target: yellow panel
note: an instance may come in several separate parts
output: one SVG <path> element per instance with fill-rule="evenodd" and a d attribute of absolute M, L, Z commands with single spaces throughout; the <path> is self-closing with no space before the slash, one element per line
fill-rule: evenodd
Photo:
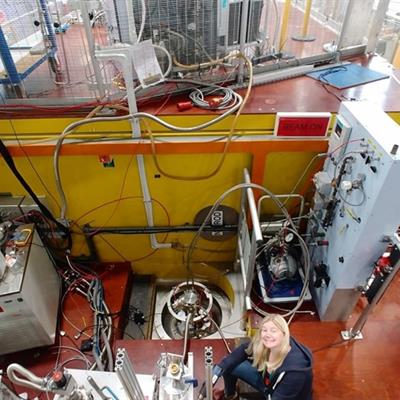
<path fill-rule="evenodd" d="M 396 113 L 398 112 L 394 113 L 387 113 L 396 123 L 400 124 L 400 113 Z"/>
<path fill-rule="evenodd" d="M 22 119 L 0 120 L 0 130 L 2 137 L 10 139 L 17 133 L 23 136 L 30 135 L 34 136 L 41 135 L 51 135 L 58 136 L 68 126 L 72 123 L 79 121 L 82 118 L 44 118 L 42 119 Z M 253 115 L 248 115 L 242 114 L 236 126 L 236 131 L 240 131 L 241 134 L 262 134 L 271 133 L 274 126 L 275 114 L 259 114 L 256 119 Z M 89 123 L 74 129 L 73 134 L 101 134 L 106 136 L 110 133 L 115 133 L 131 135 L 131 125 L 129 121 L 112 121 L 108 122 L 103 122 Z M 165 121 L 176 126 L 189 127 L 199 125 L 210 120 L 216 116 L 202 115 L 175 115 L 173 116 L 159 116 Z M 227 133 L 231 126 L 234 116 L 229 116 L 218 123 L 202 130 L 192 133 L 198 135 Z M 150 126 L 154 133 L 162 132 L 165 133 L 176 134 L 177 132 L 172 131 L 153 121 L 149 121 Z"/>
<path fill-rule="evenodd" d="M 15 137 L 15 132 L 24 137 L 32 138 L 41 136 L 57 136 L 69 125 L 74 122 L 81 120 L 81 118 L 41 118 L 37 119 L 24 119 L 0 120 L 0 126 L 1 138 L 10 140 Z M 252 114 L 242 114 L 236 127 L 236 132 L 244 135 L 253 134 L 272 134 L 275 122 L 275 114 L 257 114 L 256 117 Z M 96 136 L 94 135 L 111 136 L 116 134 L 129 138 L 131 135 L 131 125 L 129 121 L 111 121 L 109 122 L 91 123 L 78 128 L 74 131 L 74 135 Z M 167 122 L 178 126 L 187 127 L 198 125 L 210 120 L 212 117 L 205 115 L 165 115 L 160 117 Z M 199 132 L 190 133 L 190 135 L 218 135 L 229 132 L 233 117 L 227 117 L 227 118 Z M 171 131 L 155 122 L 151 121 L 149 123 L 154 133 L 161 133 L 173 135 L 181 135 L 186 136 L 189 134 Z M 393 112 L 388 114 L 396 121 L 400 121 L 400 113 Z M 331 128 L 334 122 L 332 117 Z"/>
<path fill-rule="evenodd" d="M 304 152 L 298 153 L 300 152 L 276 152 L 268 155 L 265 166 L 263 185 L 273 193 L 276 194 L 290 194 L 308 165 L 310 161 L 315 155 L 315 153 Z M 262 213 L 266 213 L 268 214 L 275 213 L 279 210 L 269 201 L 263 203 Z M 302 189 L 306 182 L 307 177 L 309 177 L 311 172 L 318 164 L 317 160 L 311 167 L 311 168 L 297 188 L 296 193 L 297 193 Z M 288 202 L 288 208 L 290 208 L 294 202 Z"/>
<path fill-rule="evenodd" d="M 60 169 L 64 188 L 68 202 L 67 217 L 81 226 L 88 222 L 92 227 L 115 226 L 146 226 L 147 222 L 144 209 L 135 156 L 117 155 L 114 159 L 115 168 L 104 168 L 95 156 L 78 157 L 76 156 L 60 157 Z M 242 172 L 244 167 L 250 168 L 251 155 L 241 154 L 228 154 L 220 172 L 210 179 L 194 182 L 166 178 L 159 174 L 150 156 L 145 157 L 148 182 L 151 196 L 156 200 L 153 205 L 155 226 L 167 226 L 169 219 L 171 225 L 193 224 L 195 216 L 204 207 L 212 205 L 224 191 L 241 181 Z M 104 235 L 94 238 L 101 260 L 135 260 L 152 253 L 148 235 Z M 173 173 L 183 173 L 194 176 L 214 169 L 222 155 L 212 154 L 210 155 L 172 155 L 160 157 L 160 162 L 165 169 Z M 225 250 L 235 248 L 234 240 L 220 243 L 210 242 L 200 239 L 199 246 L 224 252 L 195 252 L 194 257 L 206 261 L 232 260 L 234 252 Z M 182 263 L 183 252 L 176 249 L 162 249 L 151 255 L 152 262 L 161 262 Z M 194 233 L 170 233 L 166 239 L 181 250 L 188 246 Z M 236 192 L 227 197 L 223 204 L 238 208 L 240 193 Z M 80 254 L 86 248 L 79 239 L 74 252 Z M 166 235 L 160 233 L 157 237 L 161 242 Z"/>

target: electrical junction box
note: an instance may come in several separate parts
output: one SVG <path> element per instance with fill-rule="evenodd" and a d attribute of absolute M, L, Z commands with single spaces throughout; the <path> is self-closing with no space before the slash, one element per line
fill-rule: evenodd
<path fill-rule="evenodd" d="M 4 254 L 7 265 L 0 278 L 0 355 L 36 347 L 54 344 L 55 339 L 60 289 L 60 281 L 57 273 L 38 234 L 35 229 L 33 224 L 18 226 L 10 245 L 6 249 Z"/>
<path fill-rule="evenodd" d="M 400 127 L 385 113 L 375 105 L 367 102 L 343 102 L 339 110 L 338 121 L 346 121 L 348 135 L 347 139 L 339 144 L 340 158 L 334 152 L 331 159 L 324 164 L 324 181 L 332 180 L 336 183 L 331 192 L 324 200 L 323 209 L 314 209 L 308 227 L 308 242 L 311 259 L 312 275 L 310 288 L 321 320 L 347 320 L 360 296 L 359 288 L 364 286 L 372 271 L 375 262 L 385 250 L 387 245 L 383 240 L 385 236 L 392 236 L 399 226 L 400 216 L 399 202 L 400 194 L 400 155 L 398 149 L 400 142 Z M 321 284 L 318 274 L 319 269 L 326 271 L 329 278 Z M 331 137 L 330 149 L 338 146 L 337 137 Z"/>

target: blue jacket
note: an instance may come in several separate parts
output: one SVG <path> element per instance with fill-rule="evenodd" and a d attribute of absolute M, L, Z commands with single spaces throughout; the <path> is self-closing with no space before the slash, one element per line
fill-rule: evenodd
<path fill-rule="evenodd" d="M 264 393 L 267 398 L 269 394 L 272 400 L 284 400 L 288 399 L 297 400 L 312 400 L 313 360 L 311 351 L 291 337 L 290 342 L 291 349 L 284 360 L 282 364 L 273 374 L 270 378 L 271 382 L 266 388 Z M 231 354 L 226 357 L 218 364 L 222 369 L 223 373 L 228 372 L 236 366 L 246 360 L 252 361 L 252 354 L 251 347 L 245 343 L 236 348 Z"/>

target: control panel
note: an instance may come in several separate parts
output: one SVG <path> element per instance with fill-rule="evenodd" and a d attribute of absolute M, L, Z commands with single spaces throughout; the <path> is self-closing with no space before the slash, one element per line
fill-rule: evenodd
<path fill-rule="evenodd" d="M 398 200 L 400 193 L 400 156 L 397 151 L 400 140 L 400 127 L 386 114 L 375 105 L 365 102 L 345 102 L 341 105 L 329 147 L 329 153 L 322 171 L 313 176 L 316 192 L 308 229 L 308 241 L 313 271 L 310 286 L 321 320 L 346 320 L 354 307 L 377 259 L 387 247 L 386 239 L 394 234 L 400 223 L 400 214 L 398 206 Z"/>

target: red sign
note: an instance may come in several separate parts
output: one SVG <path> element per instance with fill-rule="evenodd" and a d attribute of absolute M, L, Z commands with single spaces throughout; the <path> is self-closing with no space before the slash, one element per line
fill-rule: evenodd
<path fill-rule="evenodd" d="M 278 136 L 293 137 L 325 137 L 329 127 L 331 115 L 330 113 L 300 113 L 277 113 L 274 135 Z M 322 115 L 315 115 L 320 114 Z"/>

